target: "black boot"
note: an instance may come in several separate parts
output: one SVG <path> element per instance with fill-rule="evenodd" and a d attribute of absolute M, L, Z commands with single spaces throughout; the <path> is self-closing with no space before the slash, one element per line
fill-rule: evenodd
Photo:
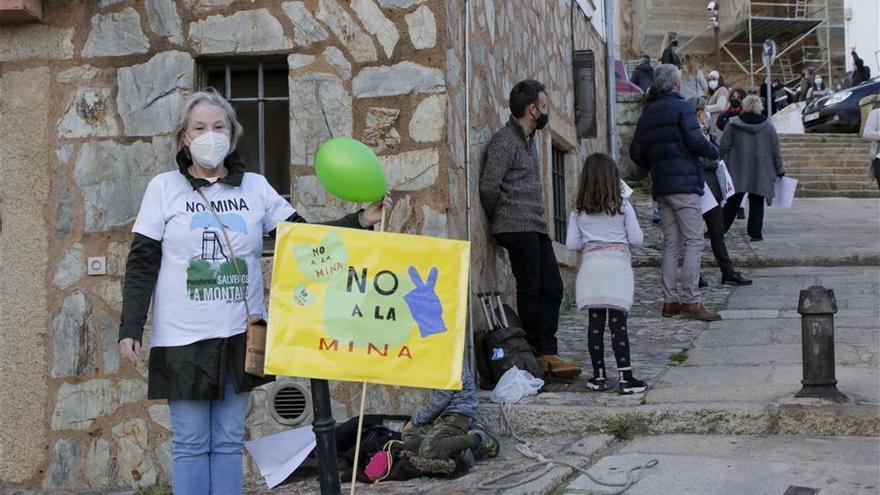
<path fill-rule="evenodd" d="M 722 284 L 726 285 L 743 286 L 750 285 L 754 282 L 751 280 L 746 278 L 739 272 L 735 271 L 729 274 L 722 274 Z"/>

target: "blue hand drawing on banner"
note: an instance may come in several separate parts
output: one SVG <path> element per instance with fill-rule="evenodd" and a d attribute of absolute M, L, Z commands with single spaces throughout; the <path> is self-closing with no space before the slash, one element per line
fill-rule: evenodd
<path fill-rule="evenodd" d="M 403 297 L 409 308 L 411 313 L 419 328 L 420 334 L 424 338 L 434 334 L 446 332 L 447 329 L 442 317 L 443 308 L 439 298 L 435 292 L 435 288 L 438 276 L 438 270 L 435 266 L 431 268 L 426 282 L 424 282 L 415 267 L 410 266 L 408 271 L 415 288 Z"/>

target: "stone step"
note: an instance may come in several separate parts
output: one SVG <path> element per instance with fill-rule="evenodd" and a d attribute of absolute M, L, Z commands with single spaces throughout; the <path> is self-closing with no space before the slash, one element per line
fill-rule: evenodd
<path fill-rule="evenodd" d="M 805 190 L 800 190 L 796 193 L 798 197 L 807 198 L 841 197 L 850 198 L 880 198 L 880 192 L 876 187 L 873 191 L 867 190 L 839 190 L 831 192 L 827 191 Z"/>
<path fill-rule="evenodd" d="M 862 137 L 857 133 L 812 133 L 810 134 L 779 134 L 780 140 L 791 141 L 841 141 L 859 139 Z"/>
<path fill-rule="evenodd" d="M 863 146 L 859 147 L 845 147 L 839 148 L 835 147 L 823 148 L 789 147 L 781 147 L 780 151 L 784 154 L 806 154 L 829 155 L 836 155 L 840 154 L 847 155 L 859 155 L 868 156 L 870 148 L 869 146 Z"/>
<path fill-rule="evenodd" d="M 840 167 L 836 166 L 832 167 L 824 167 L 806 166 L 786 163 L 786 173 L 791 176 L 800 180 L 806 180 L 806 176 L 839 177 L 848 177 L 861 178 L 862 175 L 867 176 L 867 166 L 862 166 Z"/>
<path fill-rule="evenodd" d="M 798 185 L 799 189 L 822 190 L 836 191 L 837 190 L 877 190 L 877 183 L 866 177 L 866 181 L 847 181 L 841 180 L 821 181 L 799 181 Z"/>
<path fill-rule="evenodd" d="M 782 153 L 783 160 L 789 160 L 795 162 L 810 162 L 834 164 L 843 163 L 847 165 L 851 164 L 866 163 L 871 163 L 867 153 L 849 154 L 839 154 L 835 155 L 829 154 L 819 155 L 821 154 L 797 153 L 788 154 Z"/>
<path fill-rule="evenodd" d="M 608 423 L 626 418 L 634 433 L 653 435 L 677 433 L 702 434 L 760 435 L 870 436 L 880 437 L 880 407 L 873 405 L 838 404 L 820 403 L 818 399 L 791 400 L 781 404 L 767 405 L 756 403 L 696 403 L 652 404 L 625 406 L 585 407 L 572 398 L 554 405 L 536 404 L 514 404 L 508 417 L 515 431 L 520 435 L 533 436 L 555 435 L 561 431 L 577 434 L 606 433 Z M 482 417 L 494 431 L 502 431 L 500 405 L 483 402 L 478 408 Z"/>

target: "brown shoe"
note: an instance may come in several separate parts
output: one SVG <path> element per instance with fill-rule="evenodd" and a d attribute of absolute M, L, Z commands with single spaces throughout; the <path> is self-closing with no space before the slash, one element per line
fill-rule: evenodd
<path fill-rule="evenodd" d="M 574 378 L 581 374 L 582 368 L 574 363 L 564 361 L 557 355 L 542 355 L 536 357 L 538 364 L 545 370 L 550 372 L 554 377 L 566 379 L 567 378 Z"/>
<path fill-rule="evenodd" d="M 665 303 L 662 308 L 661 313 L 662 317 L 672 317 L 677 315 L 681 313 L 682 308 L 680 303 L 677 302 L 673 303 Z"/>
<path fill-rule="evenodd" d="M 681 314 L 690 318 L 705 321 L 718 321 L 722 319 L 720 315 L 707 309 L 702 303 L 686 303 L 681 305 Z"/>

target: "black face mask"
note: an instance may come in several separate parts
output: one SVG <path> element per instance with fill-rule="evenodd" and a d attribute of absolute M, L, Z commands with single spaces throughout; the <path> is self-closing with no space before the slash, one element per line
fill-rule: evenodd
<path fill-rule="evenodd" d="M 731 99 L 730 102 L 730 106 L 733 108 L 739 108 L 741 105 L 741 101 L 737 99 Z"/>
<path fill-rule="evenodd" d="M 543 129 L 548 124 L 549 120 L 549 114 L 545 113 L 541 113 L 537 119 L 536 120 L 536 129 Z"/>
<path fill-rule="evenodd" d="M 674 47 L 677 47 L 679 43 L 678 43 L 677 39 L 670 44 Z"/>

